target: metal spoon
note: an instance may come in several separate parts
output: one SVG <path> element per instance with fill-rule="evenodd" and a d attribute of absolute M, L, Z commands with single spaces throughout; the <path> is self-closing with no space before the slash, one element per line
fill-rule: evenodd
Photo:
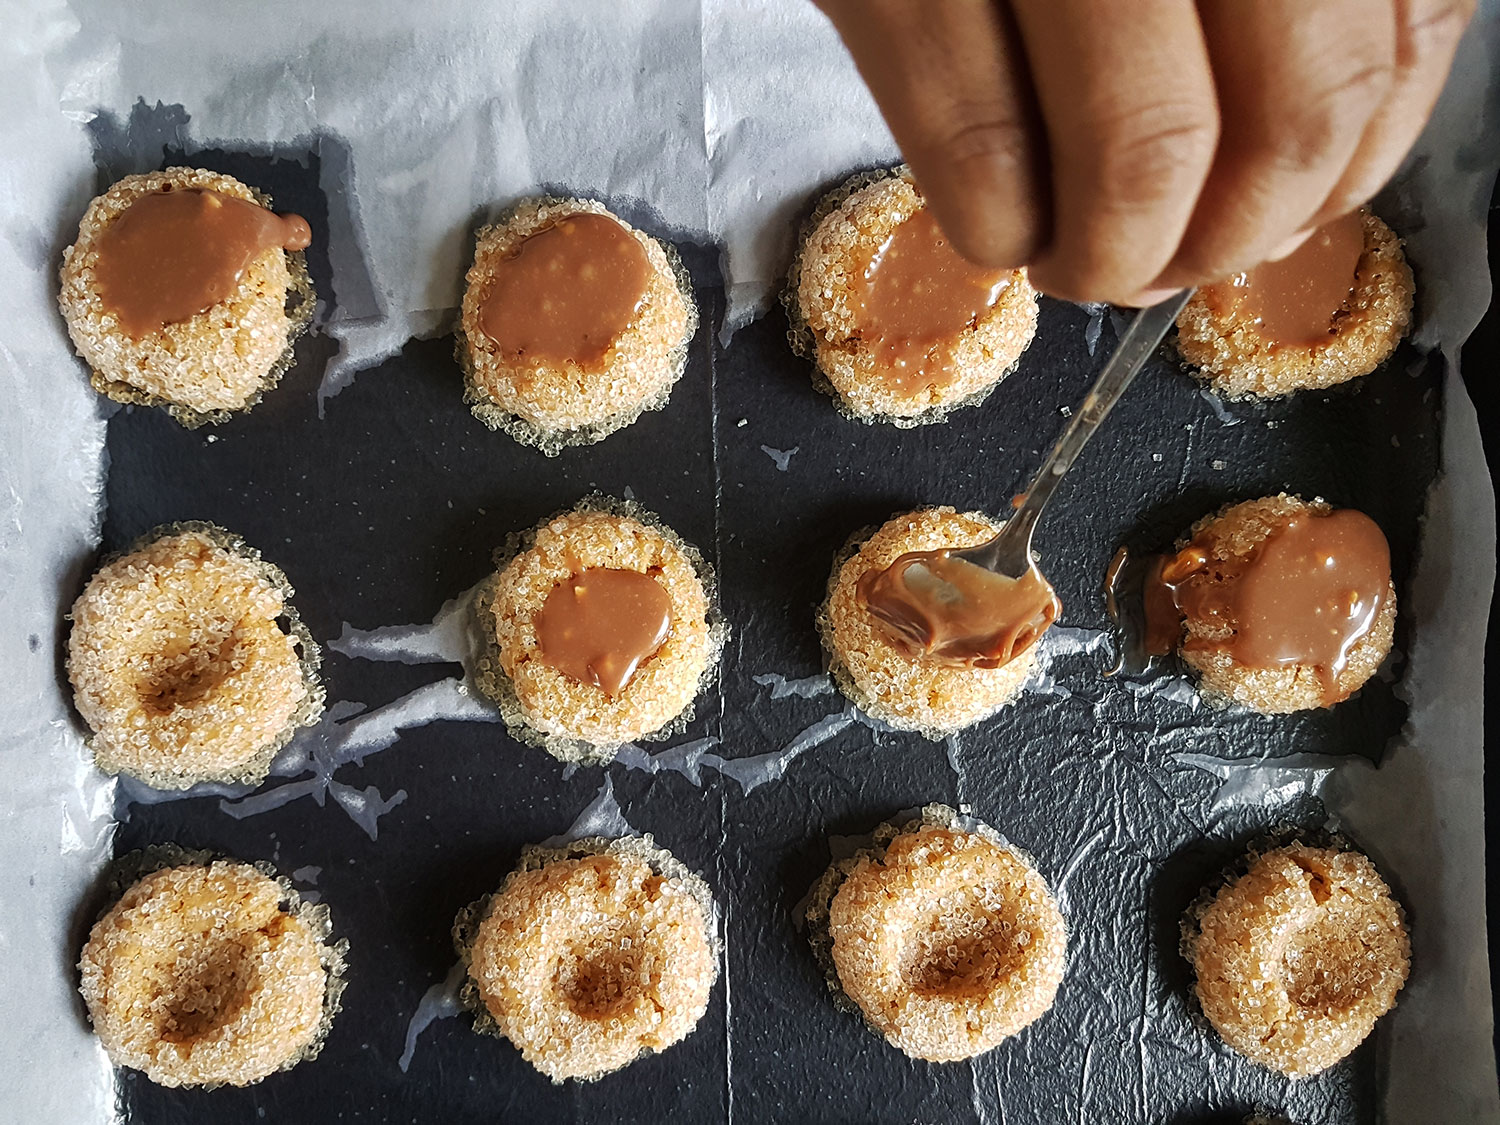
<path fill-rule="evenodd" d="M 1033 534 L 1042 510 L 1081 451 L 1165 335 L 1192 294 L 1184 289 L 1161 303 L 1139 310 L 1076 414 L 1016 506 L 1015 513 L 994 538 L 976 547 L 945 552 L 948 561 L 968 564 L 993 574 L 968 576 L 976 581 L 963 583 L 972 588 L 980 581 L 1016 583 L 1037 569 L 1030 553 Z M 911 595 L 920 599 L 951 603 L 963 599 L 963 591 L 918 560 L 907 567 L 902 576 Z M 1034 637 L 1021 637 L 1011 650 L 1020 652 Z M 998 623 L 1003 628 L 1012 623 Z"/>

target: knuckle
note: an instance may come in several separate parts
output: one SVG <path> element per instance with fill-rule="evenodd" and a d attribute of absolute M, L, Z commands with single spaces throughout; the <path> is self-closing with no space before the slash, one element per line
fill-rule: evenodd
<path fill-rule="evenodd" d="M 1217 248 L 1207 249 L 1185 243 L 1174 256 L 1166 271 L 1174 282 L 1184 286 L 1194 286 L 1216 282 L 1230 276 L 1241 259 L 1225 253 Z"/>
<path fill-rule="evenodd" d="M 1095 255 L 1076 250 L 1068 255 L 1049 254 L 1046 259 L 1031 268 L 1031 279 L 1038 288 L 1050 296 L 1073 302 L 1099 301 L 1121 303 L 1151 279 L 1145 276 L 1137 277 L 1118 268 L 1118 264 L 1104 254 Z"/>
<path fill-rule="evenodd" d="M 924 187 L 940 206 L 946 232 L 965 256 L 988 265 L 1013 267 L 1023 263 L 1036 250 L 1040 235 L 1035 192 L 1034 141 L 1024 122 L 995 115 L 979 117 L 954 115 L 946 126 L 925 132 L 919 151 L 907 153 Z"/>
<path fill-rule="evenodd" d="M 948 232 L 959 252 L 971 261 L 996 269 L 1014 269 L 1025 265 L 1039 249 L 1042 239 L 1037 225 L 1028 219 L 986 214 L 979 214 L 959 223 Z"/>
<path fill-rule="evenodd" d="M 1101 120 L 1094 143 L 1096 151 L 1096 173 L 1104 189 L 1100 196 L 1126 208 L 1137 208 L 1181 192 L 1184 176 L 1198 177 L 1208 169 L 1218 141 L 1218 120 L 1210 107 L 1161 103 L 1149 104 Z"/>
<path fill-rule="evenodd" d="M 1378 171 L 1367 172 L 1336 188 L 1312 218 L 1309 225 L 1318 226 L 1348 213 L 1368 202 L 1385 183 L 1397 162 L 1393 160 L 1389 166 L 1380 166 Z"/>
<path fill-rule="evenodd" d="M 1321 167 L 1334 152 L 1346 147 L 1351 139 L 1357 140 L 1357 131 L 1382 103 L 1394 80 L 1394 67 L 1386 63 L 1375 63 L 1355 69 L 1283 107 L 1272 122 L 1264 123 L 1261 144 L 1276 169 L 1296 173 L 1307 172 Z"/>
<path fill-rule="evenodd" d="M 1412 47 L 1418 54 L 1425 47 L 1446 43 L 1458 38 L 1476 11 L 1476 0 L 1440 0 L 1419 11 L 1414 11 L 1410 5 L 1406 6 L 1407 19 L 1403 31 L 1403 38 L 1409 39 Z"/>
<path fill-rule="evenodd" d="M 1050 284 L 1046 292 L 1074 301 L 1115 301 L 1143 286 L 1155 271 L 1137 255 L 1126 251 L 1113 235 L 1109 224 L 1085 223 L 1074 227 L 1070 236 L 1047 252 L 1044 273 Z"/>
<path fill-rule="evenodd" d="M 995 115 L 975 117 L 962 113 L 954 115 L 954 122 L 934 130 L 928 146 L 933 155 L 956 167 L 971 169 L 987 167 L 1023 167 L 1027 161 L 1031 147 L 1030 133 L 1025 124 L 1018 120 Z"/>
<path fill-rule="evenodd" d="M 1197 286 L 1221 281 L 1252 264 L 1257 255 L 1256 243 L 1246 236 L 1233 241 L 1215 245 L 1195 240 L 1187 240 L 1181 245 L 1164 273 L 1176 287 Z"/>

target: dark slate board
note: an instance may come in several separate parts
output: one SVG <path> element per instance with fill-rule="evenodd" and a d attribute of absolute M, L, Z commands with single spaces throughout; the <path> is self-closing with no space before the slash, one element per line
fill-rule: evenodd
<path fill-rule="evenodd" d="M 1375 682 L 1336 711 L 1276 719 L 1187 707 L 1100 675 L 1105 651 L 1059 657 L 1051 669 L 1063 690 L 1033 694 L 948 745 L 853 723 L 752 792 L 706 768 L 699 786 L 677 771 L 608 770 L 623 813 L 710 881 L 724 912 L 725 966 L 705 1020 L 683 1044 L 594 1084 L 551 1086 L 503 1042 L 471 1034 L 464 1016 L 431 1025 L 405 1074 L 397 1066 L 411 1013 L 454 962 L 448 932 L 456 910 L 497 885 L 524 845 L 564 831 L 599 792 L 603 770 L 570 770 L 490 724 L 441 722 L 413 730 L 339 779 L 406 799 L 383 817 L 375 842 L 336 808 L 302 800 L 244 820 L 225 816 L 216 797 L 120 807 L 119 852 L 162 840 L 320 872 L 316 887 L 352 948 L 346 1003 L 320 1059 L 247 1089 L 172 1091 L 125 1071 L 120 1096 L 129 1121 L 709 1121 L 1232 1121 L 1257 1107 L 1339 1125 L 1375 1120 L 1379 1036 L 1327 1075 L 1294 1085 L 1244 1063 L 1194 1023 L 1176 932 L 1181 910 L 1250 837 L 1295 817 L 1321 822 L 1317 806 L 1215 807 L 1215 779 L 1172 758 L 1174 750 L 1243 759 L 1300 752 L 1378 756 L 1405 718 L 1392 682 Z M 504 537 L 594 490 L 633 494 L 715 562 L 732 634 L 719 684 L 679 742 L 712 735 L 725 759 L 774 752 L 844 705 L 836 694 L 774 699 L 755 675 L 817 676 L 823 664 L 812 622 L 834 554 L 852 531 L 923 503 L 1003 510 L 1084 392 L 1115 335 L 1106 322 L 1096 357 L 1087 354 L 1085 310 L 1044 300 L 1038 337 L 1017 370 L 984 405 L 917 431 L 862 426 L 839 417 L 788 350 L 779 312 L 716 344 L 723 299 L 710 248 L 683 246 L 704 315 L 687 372 L 667 407 L 597 445 L 547 459 L 481 427 L 464 406 L 450 338 L 413 342 L 317 410 L 316 384 L 334 346 L 316 333 L 298 343 L 299 364 L 256 411 L 220 427 L 186 432 L 157 410 L 123 409 L 110 420 L 106 553 L 167 520 L 208 519 L 238 531 L 289 573 L 303 617 L 324 643 L 344 628 L 422 622 L 486 574 Z M 932 801 L 969 804 L 1062 881 L 1072 936 L 1068 975 L 1051 1014 L 972 1066 L 912 1063 L 831 1005 L 793 911 L 830 858 L 828 837 L 860 835 L 893 813 Z M 1424 492 L 1436 469 L 1441 368 L 1406 350 L 1354 389 L 1222 411 L 1163 355 L 1143 374 L 1058 495 L 1037 540 L 1072 627 L 1103 629 L 1102 571 L 1118 542 L 1156 548 L 1220 503 L 1286 489 L 1367 510 L 1390 536 L 1398 592 L 1410 576 Z M 326 220 L 351 204 L 319 193 L 319 154 L 196 152 L 191 163 L 233 172 L 313 220 L 312 273 L 328 299 Z M 327 655 L 329 698 L 379 706 L 457 670 Z M 171 111 L 141 109 L 129 130 L 96 127 L 101 179 L 175 162 Z M 793 453 L 784 472 L 761 446 Z"/>

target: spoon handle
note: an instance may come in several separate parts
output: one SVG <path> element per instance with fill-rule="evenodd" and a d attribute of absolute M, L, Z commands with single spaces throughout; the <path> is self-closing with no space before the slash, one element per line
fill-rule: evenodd
<path fill-rule="evenodd" d="M 1182 290 L 1162 302 L 1139 310 L 1077 412 L 1036 475 L 1011 521 L 1028 542 L 1038 516 L 1065 474 L 1148 358 L 1156 349 L 1192 294 L 1192 290 Z"/>

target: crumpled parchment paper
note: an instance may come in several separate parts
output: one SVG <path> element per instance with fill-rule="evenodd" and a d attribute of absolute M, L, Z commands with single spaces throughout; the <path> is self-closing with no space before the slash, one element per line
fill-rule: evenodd
<path fill-rule="evenodd" d="M 64 612 L 79 587 L 100 527 L 107 407 L 90 390 L 55 309 L 55 267 L 97 180 L 89 141 L 100 130 L 122 130 L 138 98 L 186 108 L 174 144 L 296 154 L 316 150 L 328 206 L 334 295 L 321 327 L 341 348 L 322 381 L 320 405 L 410 338 L 443 331 L 457 302 L 467 237 L 477 218 L 537 189 L 580 189 L 648 214 L 681 239 L 719 245 L 728 301 L 723 337 L 767 308 L 810 193 L 850 171 L 896 158 L 889 135 L 827 22 L 803 0 L 713 0 L 565 6 L 534 0 L 491 10 L 446 0 L 416 7 L 392 3 L 209 5 L 40 0 L 0 7 L 1 288 L 9 302 L 0 326 L 0 657 L 0 772 L 9 810 L 0 824 L 0 988 L 5 996 L 0 1101 L 17 1120 L 109 1121 L 113 1079 L 80 1014 L 71 968 L 80 936 L 76 904 L 110 849 L 114 785 L 91 771 L 59 674 Z M 1408 893 L 1420 973 L 1382 1027 L 1388 1120 L 1498 1121 L 1484 924 L 1482 666 L 1484 618 L 1494 579 L 1493 497 L 1473 411 L 1452 363 L 1490 298 L 1482 232 L 1500 150 L 1496 116 L 1497 3 L 1488 2 L 1474 25 L 1439 111 L 1390 196 L 1401 208 L 1423 302 L 1419 343 L 1449 357 L 1442 439 L 1443 476 L 1431 495 L 1420 564 L 1407 607 L 1416 625 L 1405 685 L 1412 707 L 1408 732 L 1377 770 L 1357 762 L 1200 763 L 1223 778 L 1225 801 L 1253 801 L 1273 790 L 1319 793 Z"/>

